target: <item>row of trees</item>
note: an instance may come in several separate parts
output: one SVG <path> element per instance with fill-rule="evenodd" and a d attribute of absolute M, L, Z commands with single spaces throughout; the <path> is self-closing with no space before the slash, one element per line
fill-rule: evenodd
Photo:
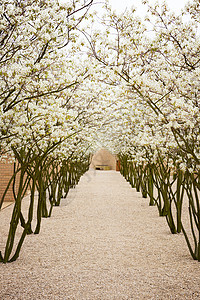
<path fill-rule="evenodd" d="M 0 5 L 0 98 L 0 150 L 1 160 L 8 159 L 14 162 L 14 171 L 11 179 L 0 202 L 0 208 L 8 188 L 12 186 L 15 200 L 11 221 L 4 253 L 0 251 L 0 261 L 4 263 L 13 261 L 17 259 L 26 235 L 33 233 L 38 234 L 40 230 L 42 217 L 50 217 L 53 207 L 60 204 L 61 198 L 66 197 L 69 190 L 77 184 L 81 175 L 88 169 L 92 137 L 97 129 L 98 123 L 102 120 L 102 116 L 99 112 L 99 100 L 103 89 L 100 84 L 95 84 L 96 79 L 94 70 L 85 57 L 80 55 L 81 44 L 79 27 L 82 21 L 87 18 L 88 12 L 92 4 L 93 0 L 83 1 L 79 0 L 62 3 L 58 1 L 42 0 L 11 1 L 3 0 Z M 22 207 L 22 200 L 28 189 L 30 193 L 28 213 L 24 214 Z M 33 228 L 34 216 L 37 220 L 35 228 Z M 39 195 L 35 197 L 36 190 Z"/>
<path fill-rule="evenodd" d="M 89 50 L 91 57 L 98 60 L 101 64 L 110 69 L 109 81 L 116 84 L 120 101 L 112 112 L 115 119 L 115 126 L 104 130 L 114 136 L 110 149 L 119 155 L 122 167 L 121 172 L 134 188 L 142 192 L 144 197 L 150 196 L 150 205 L 157 205 L 160 216 L 165 216 L 170 229 L 173 234 L 183 232 L 190 252 L 194 260 L 200 261 L 200 128 L 199 74 L 200 70 L 200 60 L 199 15 L 200 6 L 199 1 L 194 0 L 186 5 L 185 9 L 178 15 L 170 11 L 166 4 L 152 6 L 146 1 L 142 1 L 147 10 L 147 16 L 142 20 L 138 17 L 135 9 L 128 10 L 120 15 L 113 12 L 107 5 L 107 12 L 101 23 L 106 27 L 104 33 L 97 32 L 86 35 L 92 50 Z M 190 223 L 191 231 L 186 230 L 182 216 L 183 200 L 187 201 L 188 211 L 188 222 Z"/>
<path fill-rule="evenodd" d="M 77 0 L 61 4 L 57 1 L 23 1 L 8 1 L 4 0 L 0 6 L 1 19 L 0 42 L 0 108 L 0 144 L 1 160 L 7 155 L 15 161 L 15 171 L 10 183 L 15 186 L 16 176 L 20 176 L 20 188 L 14 191 L 16 199 L 4 256 L 1 252 L 0 259 L 3 263 L 17 259 L 26 234 L 39 233 L 42 217 L 50 216 L 54 205 L 58 205 L 60 200 L 77 181 L 89 165 L 89 156 L 99 141 L 113 152 L 119 155 L 122 167 L 121 172 L 132 185 L 142 192 L 144 197 L 149 196 L 151 205 L 157 205 L 160 215 L 165 216 L 172 233 L 183 232 L 192 257 L 200 261 L 200 205 L 199 201 L 200 179 L 200 123 L 199 81 L 200 61 L 199 16 L 200 4 L 195 0 L 187 5 L 180 15 L 171 12 L 165 3 L 151 7 L 146 0 L 142 2 L 147 11 L 147 15 L 144 19 L 138 18 L 136 9 L 126 10 L 122 15 L 112 11 L 106 0 L 104 8 L 105 15 L 98 19 L 95 14 L 87 14 L 94 1 Z M 183 196 L 187 194 L 188 208 L 188 218 L 191 225 L 191 235 L 185 228 L 182 218 Z M 27 218 L 23 215 L 21 207 L 22 199 L 27 189 L 31 191 L 29 211 Z M 32 228 L 34 196 L 36 189 L 39 193 L 37 207 L 37 228 Z M 13 240 L 19 223 L 24 229 L 16 247 Z"/>

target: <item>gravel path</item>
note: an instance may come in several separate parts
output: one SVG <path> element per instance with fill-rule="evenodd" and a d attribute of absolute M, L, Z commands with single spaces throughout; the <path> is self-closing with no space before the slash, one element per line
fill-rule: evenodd
<path fill-rule="evenodd" d="M 52 217 L 48 219 L 43 219 L 41 234 L 28 236 L 22 249 L 20 257 L 16 262 L 9 264 L 0 264 L 0 299 L 4 300 L 11 299 L 19 300 L 24 299 L 58 299 L 93 300 L 100 299 L 104 300 L 141 299 L 200 299 L 200 264 L 191 258 L 184 239 L 182 235 L 171 235 L 169 231 L 164 218 L 158 217 L 157 207 L 148 207 L 148 200 L 141 197 L 125 180 L 118 172 L 112 171 L 89 171 L 84 175 L 76 188 L 70 191 L 68 196 L 59 207 L 54 208 Z M 8 218 L 12 210 L 12 206 L 0 211 L 0 229 L 1 233 L 0 244 L 1 250 L 5 244 L 5 236 L 9 222 Z"/>

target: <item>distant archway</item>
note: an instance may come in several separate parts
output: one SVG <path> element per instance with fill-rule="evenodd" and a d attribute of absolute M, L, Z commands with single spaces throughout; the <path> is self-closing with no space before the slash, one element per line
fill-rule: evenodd
<path fill-rule="evenodd" d="M 90 168 L 99 169 L 105 169 L 116 170 L 116 157 L 109 152 L 108 150 L 104 149 L 100 149 L 93 155 L 92 160 L 90 166 Z"/>

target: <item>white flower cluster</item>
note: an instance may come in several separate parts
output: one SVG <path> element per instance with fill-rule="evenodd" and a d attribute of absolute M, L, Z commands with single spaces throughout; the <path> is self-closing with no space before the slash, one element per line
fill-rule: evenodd
<path fill-rule="evenodd" d="M 197 173 L 200 169 L 200 95 L 199 84 L 200 62 L 199 50 L 200 46 L 200 39 L 198 27 L 199 19 L 198 13 L 199 7 L 198 1 L 188 4 L 182 15 L 177 16 L 168 9 L 166 5 L 152 7 L 148 5 L 148 17 L 142 21 L 138 18 L 135 11 L 127 11 L 122 15 L 117 15 L 108 6 L 104 23 L 105 29 L 104 33 L 95 31 L 90 37 L 92 47 L 91 56 L 98 60 L 108 73 L 104 76 L 104 80 L 116 86 L 115 105 L 108 114 L 114 122 L 108 122 L 103 130 L 103 144 L 110 142 L 108 147 L 115 152 L 128 154 L 139 163 L 143 162 L 156 161 L 158 155 L 170 161 L 171 166 Z M 150 29 L 153 34 L 148 34 Z"/>
<path fill-rule="evenodd" d="M 96 27 L 94 31 L 84 32 L 82 41 L 80 22 L 84 16 L 87 25 L 86 14 L 90 1 L 76 1 L 61 4 L 57 1 L 32 1 L 27 1 L 22 5 L 4 0 L 0 7 L 2 17 L 0 22 L 1 34 L 0 102 L 1 106 L 0 114 L 1 153 L 17 151 L 23 147 L 36 153 L 42 153 L 49 150 L 68 154 L 78 149 L 82 152 L 90 146 L 93 152 L 99 144 L 110 149 L 114 153 L 128 153 L 139 163 L 147 163 L 151 160 L 155 162 L 159 154 L 165 157 L 180 168 L 196 171 L 200 169 L 200 113 L 199 90 L 200 60 L 199 56 L 200 40 L 198 29 L 198 14 L 199 4 L 195 1 L 187 6 L 182 15 L 174 16 L 165 5 L 148 8 L 148 16 L 144 21 L 137 17 L 135 10 L 127 11 L 122 15 L 117 15 L 107 6 L 100 30 Z M 95 14 L 87 26 L 95 26 Z M 189 21 L 184 21 L 185 15 L 189 15 Z M 149 34 L 149 23 L 153 34 Z"/>

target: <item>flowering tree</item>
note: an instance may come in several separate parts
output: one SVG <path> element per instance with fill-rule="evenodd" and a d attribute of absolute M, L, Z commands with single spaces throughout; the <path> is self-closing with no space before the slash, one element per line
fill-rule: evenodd
<path fill-rule="evenodd" d="M 172 234 L 183 231 L 192 257 L 200 261 L 200 207 L 199 200 L 200 180 L 199 83 L 199 36 L 198 32 L 199 20 L 199 4 L 196 0 L 188 4 L 182 14 L 178 16 L 171 12 L 165 4 L 150 6 L 146 0 L 142 2 L 148 9 L 148 16 L 142 21 L 134 8 L 120 15 L 112 12 L 106 0 L 105 15 L 102 19 L 101 30 L 95 27 L 95 14 L 91 18 L 88 27 L 92 24 L 92 28 L 88 31 L 80 26 L 82 19 L 86 20 L 88 11 L 93 1 L 72 1 L 65 4 L 48 0 L 38 1 L 4 1 L 0 6 L 1 19 L 0 74 L 1 85 L 0 98 L 0 148 L 1 158 L 7 154 L 15 160 L 15 170 L 10 182 L 14 187 L 15 204 L 5 251 L 0 257 L 2 263 L 17 259 L 26 234 L 39 233 L 42 217 L 50 217 L 54 205 L 59 205 L 61 198 L 67 195 L 69 188 L 74 186 L 88 167 L 90 152 L 100 143 L 119 156 L 121 163 L 121 172 L 134 188 L 142 192 L 143 197 L 149 196 L 151 205 L 157 205 L 160 216 L 165 216 Z M 191 226 L 191 240 L 185 229 L 181 218 L 184 193 L 189 201 L 189 218 Z M 28 187 L 31 191 L 29 209 L 27 219 L 22 212 L 21 201 Z M 38 190 L 36 229 L 32 229 L 33 211 L 36 190 Z M 13 256 L 14 238 L 20 222 L 23 229 Z M 17 173 L 20 178 L 19 187 L 16 191 L 15 184 Z"/>
<path fill-rule="evenodd" d="M 103 21 L 104 30 L 103 34 L 97 31 L 86 37 L 90 45 L 90 55 L 96 59 L 108 70 L 107 77 L 113 83 L 121 89 L 121 108 L 120 113 L 121 119 L 117 118 L 113 138 L 118 143 L 111 146 L 118 150 L 121 157 L 124 175 L 130 182 L 134 176 L 137 190 L 142 188 L 143 196 L 150 195 L 150 204 L 157 204 L 160 215 L 165 215 L 169 226 L 172 233 L 183 231 L 191 254 L 194 259 L 200 260 L 199 233 L 200 215 L 199 194 L 199 153 L 199 87 L 199 36 L 198 31 L 199 19 L 198 15 L 199 5 L 198 1 L 188 4 L 182 14 L 178 16 L 171 12 L 165 3 L 151 7 L 146 0 L 142 2 L 148 6 L 148 16 L 142 22 L 137 16 L 134 7 L 131 11 L 127 11 L 122 15 L 118 15 L 107 6 L 106 16 Z M 185 191 L 189 201 L 189 217 L 194 245 L 193 247 L 184 228 L 181 218 L 182 202 Z M 175 226 L 172 205 L 174 205 L 177 212 L 177 226 Z M 152 182 L 157 189 L 158 196 L 154 197 Z M 134 168 L 137 172 L 133 171 L 130 161 L 134 161 Z M 176 191 L 174 194 L 172 186 L 176 183 Z"/>
<path fill-rule="evenodd" d="M 20 174 L 19 188 L 15 192 L 15 202 L 4 257 L 1 253 L 1 262 L 14 261 L 18 256 L 23 242 L 26 235 L 32 232 L 31 225 L 33 214 L 34 193 L 37 187 L 39 193 L 37 211 L 37 225 L 34 233 L 39 233 L 42 215 L 46 216 L 45 201 L 45 192 L 47 187 L 42 179 L 47 165 L 52 159 L 48 158 L 65 140 L 76 146 L 77 141 L 73 137 L 81 131 L 82 125 L 79 129 L 80 118 L 78 118 L 79 110 L 75 110 L 69 102 L 77 87 L 87 76 L 87 68 L 78 61 L 75 56 L 79 48 L 78 43 L 74 48 L 77 38 L 75 30 L 87 12 L 93 1 L 77 1 L 61 5 L 57 2 L 45 1 L 14 1 L 5 1 L 0 5 L 2 15 L 1 24 L 1 122 L 1 144 L 0 149 L 2 154 L 8 153 L 17 160 L 14 174 L 9 184 L 15 184 L 16 175 Z M 21 201 L 28 187 L 32 188 L 28 218 L 26 222 L 21 210 Z M 15 252 L 11 259 L 10 256 L 13 248 L 15 235 L 19 221 L 24 229 Z M 67 154 L 62 155 L 66 158 L 71 156 L 72 150 Z"/>

